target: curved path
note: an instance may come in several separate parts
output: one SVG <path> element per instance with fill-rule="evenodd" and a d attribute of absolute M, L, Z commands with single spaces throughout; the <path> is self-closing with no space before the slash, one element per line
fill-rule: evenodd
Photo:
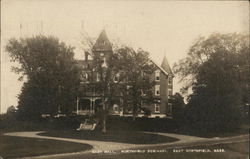
<path fill-rule="evenodd" d="M 41 136 L 36 134 L 42 133 L 40 132 L 10 132 L 12 133 L 7 133 L 3 135 L 22 137 L 37 138 L 48 139 L 64 141 L 88 144 L 93 146 L 93 149 L 88 151 L 73 153 L 69 153 L 50 155 L 34 157 L 31 158 L 57 158 L 61 156 L 66 156 L 71 157 L 75 155 L 79 155 L 87 153 L 95 152 L 99 150 L 104 151 L 114 151 L 126 149 L 131 149 L 136 148 L 138 149 L 148 147 L 153 147 L 155 148 L 159 146 L 167 146 L 167 148 L 181 148 L 189 146 L 204 145 L 210 145 L 222 143 L 230 143 L 235 142 L 248 141 L 249 139 L 249 135 L 242 135 L 234 137 L 216 138 L 204 138 L 192 136 L 183 135 L 167 133 L 154 133 L 152 134 L 157 134 L 161 135 L 176 138 L 180 140 L 173 142 L 169 143 L 153 144 L 131 144 L 114 142 L 98 141 L 92 140 L 74 139 L 57 137 Z M 151 133 L 153 132 L 144 132 L 147 133 Z"/>

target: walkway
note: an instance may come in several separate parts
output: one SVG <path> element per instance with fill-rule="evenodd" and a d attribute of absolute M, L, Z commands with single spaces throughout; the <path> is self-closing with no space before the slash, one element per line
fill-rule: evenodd
<path fill-rule="evenodd" d="M 222 143 L 230 143 L 235 142 L 248 141 L 249 139 L 249 135 L 243 135 L 235 137 L 215 138 L 204 138 L 192 136 L 183 135 L 167 133 L 153 133 L 156 134 L 180 139 L 178 141 L 169 143 L 153 144 L 128 144 L 124 143 L 112 142 L 97 141 L 91 140 L 73 139 L 56 137 L 42 136 L 37 135 L 37 134 L 42 132 L 12 132 L 10 133 L 6 133 L 5 135 L 11 136 L 24 137 L 35 138 L 50 139 L 64 141 L 79 143 L 88 144 L 93 146 L 93 149 L 85 152 L 70 153 L 51 155 L 32 157 L 33 158 L 52 158 L 69 157 L 81 155 L 95 151 L 95 152 L 99 150 L 104 151 L 114 151 L 128 149 L 134 149 L 134 148 L 138 149 L 148 147 L 152 147 L 156 148 L 162 146 L 167 146 L 167 148 L 180 148 L 193 146 L 200 145 L 210 145 Z M 150 132 L 144 132 L 147 133 L 152 133 Z"/>

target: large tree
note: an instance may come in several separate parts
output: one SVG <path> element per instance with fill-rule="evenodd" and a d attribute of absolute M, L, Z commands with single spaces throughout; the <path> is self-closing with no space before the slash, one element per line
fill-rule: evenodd
<path fill-rule="evenodd" d="M 247 94 L 249 94 L 249 44 L 249 40 L 248 36 L 239 34 L 221 34 L 215 33 L 208 37 L 209 38 L 202 37 L 197 40 L 190 49 L 187 57 L 175 65 L 174 70 L 176 74 L 180 76 L 182 81 L 185 81 L 185 89 L 192 88 L 194 92 L 188 97 L 187 114 L 186 113 L 187 119 L 197 127 L 203 127 L 202 130 L 206 131 L 217 130 L 225 128 L 229 128 L 239 123 L 241 115 L 240 112 L 240 107 L 250 102 Z"/>
<path fill-rule="evenodd" d="M 20 75 L 20 81 L 24 77 L 25 81 L 19 96 L 18 110 L 22 117 L 30 119 L 38 119 L 43 113 L 54 115 L 59 111 L 67 114 L 72 112 L 73 106 L 76 100 L 77 90 L 79 82 L 79 71 L 73 58 L 74 55 L 72 46 L 67 46 L 56 38 L 51 36 L 48 37 L 41 35 L 34 37 L 16 40 L 18 39 L 10 39 L 6 47 L 6 49 L 12 61 L 19 63 L 19 67 L 14 67 L 11 69 Z"/>
<path fill-rule="evenodd" d="M 185 105 L 184 101 L 184 97 L 181 97 L 183 96 L 179 93 L 175 93 L 169 100 L 169 101 L 172 105 L 172 114 L 173 118 L 177 123 L 179 127 L 182 123 L 183 125 L 184 113 Z"/>
<path fill-rule="evenodd" d="M 155 84 L 154 80 L 152 80 L 152 73 L 156 70 L 155 66 L 151 61 L 149 57 L 149 53 L 141 49 L 135 50 L 129 47 L 124 47 L 117 50 L 117 55 L 119 60 L 119 64 L 117 67 L 119 68 L 120 72 L 120 80 L 125 82 L 122 84 L 124 85 L 120 85 L 120 91 L 124 99 L 124 110 L 128 109 L 132 110 L 134 120 L 137 115 L 142 109 L 144 105 L 151 104 L 155 102 L 156 101 L 153 96 L 152 92 L 152 88 Z"/>

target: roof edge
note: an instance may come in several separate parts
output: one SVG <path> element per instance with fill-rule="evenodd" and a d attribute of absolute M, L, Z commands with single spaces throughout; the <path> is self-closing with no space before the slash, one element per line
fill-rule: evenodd
<path fill-rule="evenodd" d="M 151 62 L 153 62 L 165 75 L 170 76 L 170 75 L 174 77 L 174 74 L 170 74 L 165 71 L 158 63 L 151 58 L 149 58 Z"/>

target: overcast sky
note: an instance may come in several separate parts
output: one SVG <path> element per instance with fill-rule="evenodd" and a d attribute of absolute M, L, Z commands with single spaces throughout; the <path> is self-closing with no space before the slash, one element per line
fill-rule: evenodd
<path fill-rule="evenodd" d="M 17 80 L 18 76 L 10 71 L 10 67 L 15 64 L 9 62 L 8 54 L 4 51 L 4 47 L 10 38 L 28 37 L 33 35 L 42 34 L 55 36 L 67 44 L 75 47 L 76 58 L 84 58 L 83 53 L 80 48 L 80 34 L 83 30 L 88 33 L 90 37 L 96 38 L 102 29 L 105 29 L 111 42 L 119 41 L 120 43 L 130 45 L 136 48 L 140 47 L 145 50 L 150 52 L 151 57 L 160 64 L 165 54 L 171 66 L 180 59 L 185 57 L 188 49 L 194 40 L 201 36 L 207 36 L 214 32 L 228 33 L 232 32 L 243 33 L 248 33 L 249 25 L 249 2 L 245 1 L 147 1 L 103 1 L 57 0 L 45 0 L 41 1 L 35 0 L 22 0 L 21 2 L 10 0 L 2 0 L 1 5 L 1 112 L 5 112 L 7 108 L 12 105 L 17 105 L 17 96 L 23 83 Z M 178 92 L 181 85 L 177 83 L 177 79 L 175 79 L 174 92 Z"/>

